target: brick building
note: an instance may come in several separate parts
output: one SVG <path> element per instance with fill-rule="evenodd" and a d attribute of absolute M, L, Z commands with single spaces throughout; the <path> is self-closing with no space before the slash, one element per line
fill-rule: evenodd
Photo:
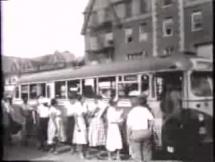
<path fill-rule="evenodd" d="M 212 0 L 90 0 L 84 12 L 85 19 L 82 30 L 82 33 L 85 37 L 85 42 L 86 58 L 88 62 L 95 62 L 93 61 L 101 62 L 122 61 L 136 59 L 141 59 L 152 56 L 157 57 L 162 57 L 175 54 L 179 51 L 188 51 L 195 52 L 200 56 L 212 58 L 213 21 L 212 12 Z"/>

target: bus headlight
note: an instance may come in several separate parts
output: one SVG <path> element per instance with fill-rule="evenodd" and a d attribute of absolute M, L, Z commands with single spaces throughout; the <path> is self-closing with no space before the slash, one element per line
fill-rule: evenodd
<path fill-rule="evenodd" d="M 174 151 L 174 147 L 170 146 L 167 146 L 166 150 L 167 148 L 167 152 L 172 153 L 174 153 L 175 149 Z"/>
<path fill-rule="evenodd" d="M 204 115 L 202 114 L 198 114 L 198 118 L 199 122 L 200 122 L 204 121 Z"/>

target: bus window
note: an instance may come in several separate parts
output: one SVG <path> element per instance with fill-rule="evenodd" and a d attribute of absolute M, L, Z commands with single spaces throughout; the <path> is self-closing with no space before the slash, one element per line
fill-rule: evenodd
<path fill-rule="evenodd" d="M 138 85 L 138 76 L 136 75 L 126 75 L 124 76 L 122 81 L 119 81 L 118 88 L 118 93 L 119 97 L 127 97 L 137 95 L 137 92 L 139 92 Z"/>
<path fill-rule="evenodd" d="M 37 95 L 37 96 L 41 96 L 46 97 L 46 84 L 44 83 L 40 83 L 42 84 L 38 84 Z"/>
<path fill-rule="evenodd" d="M 35 84 L 31 84 L 30 87 L 30 99 L 35 99 L 37 96 L 37 85 Z"/>
<path fill-rule="evenodd" d="M 115 96 L 116 94 L 116 77 L 106 77 L 102 78 L 99 78 L 98 89 L 99 87 L 99 94 L 102 98 L 106 99 L 110 99 L 110 98 Z"/>
<path fill-rule="evenodd" d="M 66 97 L 66 82 L 64 81 L 59 81 L 55 82 L 55 97 L 59 99 L 65 99 Z"/>
<path fill-rule="evenodd" d="M 47 85 L 47 97 L 50 98 L 50 85 Z"/>
<path fill-rule="evenodd" d="M 22 85 L 21 88 L 21 97 L 22 99 L 27 98 L 28 98 L 28 85 Z"/>
<path fill-rule="evenodd" d="M 68 81 L 68 90 L 67 88 L 69 98 L 72 98 L 78 95 L 79 93 L 80 95 L 80 80 L 70 80 L 72 81 Z"/>
<path fill-rule="evenodd" d="M 194 95 L 199 97 L 208 96 L 212 96 L 213 88 L 213 84 L 212 73 L 210 72 L 202 72 L 198 71 L 200 72 L 194 71 L 196 72 L 192 72 L 191 77 L 191 90 Z"/>
<path fill-rule="evenodd" d="M 20 97 L 19 92 L 20 94 L 19 87 L 16 87 L 15 90 L 15 98 L 19 98 Z"/>
<path fill-rule="evenodd" d="M 128 97 L 132 95 L 138 91 L 138 83 L 119 83 L 118 89 L 119 87 L 119 91 L 118 94 L 119 92 L 119 97 Z"/>
<path fill-rule="evenodd" d="M 147 95 L 148 97 L 149 93 L 149 76 L 147 75 L 142 75 L 141 78 L 141 94 Z"/>
<path fill-rule="evenodd" d="M 96 96 L 96 79 L 86 79 L 82 81 L 83 91 L 83 96 L 87 98 L 95 98 Z"/>

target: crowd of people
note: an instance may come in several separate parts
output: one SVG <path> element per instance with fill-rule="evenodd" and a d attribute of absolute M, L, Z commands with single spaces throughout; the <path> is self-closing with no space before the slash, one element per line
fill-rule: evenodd
<path fill-rule="evenodd" d="M 77 96 L 69 99 L 69 101 L 64 105 L 64 109 L 58 104 L 56 99 L 49 100 L 46 98 L 38 97 L 38 104 L 34 107 L 29 105 L 28 101 L 24 99 L 20 110 L 21 114 L 24 118 L 16 128 L 15 134 L 20 129 L 22 133 L 22 142 L 25 146 L 29 145 L 29 140 L 32 136 L 36 127 L 38 145 L 38 149 L 56 153 L 56 148 L 58 143 L 63 143 L 69 145 L 71 149 L 71 153 L 78 153 L 82 159 L 87 157 L 89 153 L 89 149 L 93 148 L 96 150 L 102 150 L 106 151 L 109 159 L 120 159 L 120 153 L 125 147 L 124 142 L 125 140 L 129 151 L 128 153 L 135 161 L 146 161 L 152 159 L 153 121 L 154 118 L 147 104 L 146 96 L 133 97 L 131 100 L 132 102 L 132 109 L 125 116 L 123 109 L 117 106 L 117 100 L 113 98 L 107 102 L 103 101 L 101 97 L 97 97 L 93 102 L 88 102 L 81 96 Z M 12 115 L 13 110 L 11 100 L 6 99 L 2 101 L 3 109 L 4 107 L 5 134 L 6 140 L 11 140 L 10 136 L 12 128 L 9 123 L 14 121 Z M 126 129 L 126 136 L 123 135 L 122 129 Z"/>

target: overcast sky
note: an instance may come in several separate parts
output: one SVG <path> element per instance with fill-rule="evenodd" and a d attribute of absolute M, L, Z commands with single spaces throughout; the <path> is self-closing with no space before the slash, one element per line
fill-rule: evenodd
<path fill-rule="evenodd" d="M 26 57 L 35 57 L 47 54 L 51 54 L 57 50 L 61 52 L 67 50 L 76 55 L 77 56 L 84 56 L 84 37 L 80 34 L 83 23 L 83 11 L 87 4 L 88 0 L 9 0 L 2 2 L 2 51 L 3 55 L 11 56 Z"/>

